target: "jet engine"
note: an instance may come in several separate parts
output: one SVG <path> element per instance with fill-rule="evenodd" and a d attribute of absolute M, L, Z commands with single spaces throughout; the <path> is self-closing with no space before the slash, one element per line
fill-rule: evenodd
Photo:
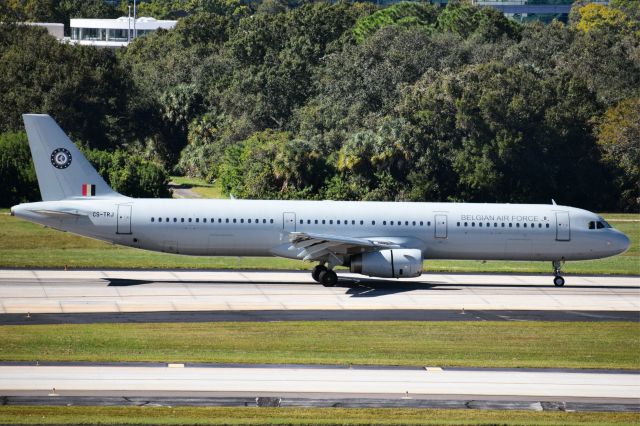
<path fill-rule="evenodd" d="M 422 274 L 422 266 L 423 262 L 421 250 L 416 249 L 391 249 L 364 253 L 352 256 L 350 262 L 350 272 L 371 276 L 389 278 L 402 278 L 417 277 Z"/>

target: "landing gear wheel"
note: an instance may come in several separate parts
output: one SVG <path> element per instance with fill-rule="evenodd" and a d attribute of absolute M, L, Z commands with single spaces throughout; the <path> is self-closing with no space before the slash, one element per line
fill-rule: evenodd
<path fill-rule="evenodd" d="M 553 282 L 556 287 L 560 287 L 564 286 L 565 282 L 564 278 L 561 275 L 561 269 L 562 265 L 564 262 L 564 260 L 560 261 L 553 261 L 552 264 L 554 272 L 554 277 L 555 275 Z"/>
<path fill-rule="evenodd" d="M 334 287 L 337 283 L 338 280 L 337 275 L 334 271 L 326 269 L 326 270 L 320 272 L 319 277 L 320 282 L 323 286 L 328 287 Z"/>
<path fill-rule="evenodd" d="M 327 271 L 327 268 L 323 265 L 318 265 L 314 267 L 311 274 L 313 279 L 317 282 L 321 282 L 320 279 L 320 273 L 323 271 Z"/>

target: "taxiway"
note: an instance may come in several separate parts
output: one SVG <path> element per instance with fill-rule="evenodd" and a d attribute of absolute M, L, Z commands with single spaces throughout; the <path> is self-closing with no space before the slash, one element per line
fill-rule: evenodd
<path fill-rule="evenodd" d="M 371 279 L 347 273 L 339 273 L 341 280 L 336 287 L 326 288 L 314 282 L 307 271 L 114 271 L 85 270 L 71 271 L 49 270 L 0 270 L 0 314 L 52 313 L 59 314 L 85 313 L 182 312 L 206 311 L 211 312 L 235 312 L 276 311 L 282 312 L 383 310 L 392 311 L 407 311 L 448 310 L 457 312 L 488 311 L 590 312 L 597 317 L 599 313 L 627 312 L 633 315 L 640 311 L 640 277 L 608 276 L 568 276 L 566 287 L 557 288 L 552 285 L 550 276 L 541 275 L 471 274 L 426 274 L 419 278 L 400 281 Z"/>

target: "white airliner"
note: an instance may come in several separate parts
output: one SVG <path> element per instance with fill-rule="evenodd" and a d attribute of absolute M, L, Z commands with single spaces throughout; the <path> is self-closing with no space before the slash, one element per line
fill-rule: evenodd
<path fill-rule="evenodd" d="M 113 243 L 142 249 L 187 255 L 222 256 L 276 256 L 318 262 L 312 273 L 313 279 L 327 286 L 335 286 L 338 278 L 333 268 L 340 265 L 348 266 L 351 272 L 377 277 L 392 278 L 416 277 L 422 274 L 424 259 L 521 260 L 551 261 L 555 275 L 553 282 L 557 286 L 565 285 L 560 268 L 564 261 L 602 258 L 619 254 L 628 249 L 630 241 L 626 235 L 610 226 L 601 216 L 581 209 L 556 205 L 381 202 L 295 201 L 185 199 L 137 199 L 124 196 L 111 189 L 49 115 L 27 114 L 23 116 L 43 201 L 12 206 L 11 214 L 49 227 Z"/>

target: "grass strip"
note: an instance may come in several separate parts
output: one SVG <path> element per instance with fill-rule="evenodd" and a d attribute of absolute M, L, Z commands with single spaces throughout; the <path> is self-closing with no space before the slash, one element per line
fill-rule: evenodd
<path fill-rule="evenodd" d="M 46 325 L 0 326 L 0 361 L 69 361 L 118 362 L 124 361 L 246 363 L 282 363 L 356 365 L 469 366 L 480 367 L 599 368 L 640 369 L 640 323 L 522 322 L 301 322 L 293 321 L 271 323 L 233 322 L 197 323 Z"/>
<path fill-rule="evenodd" d="M 65 268 L 182 269 L 273 269 L 304 270 L 311 269 L 311 263 L 294 260 L 278 258 L 199 257 L 183 256 L 152 252 L 118 246 L 54 230 L 13 217 L 7 214 L 0 214 L 0 267 L 51 268 Z M 562 270 L 567 274 L 613 274 L 640 275 L 640 215 L 615 215 L 627 221 L 613 222 L 611 223 L 631 237 L 632 243 L 630 250 L 624 254 L 610 258 L 590 261 L 568 262 Z M 426 260 L 425 271 L 442 272 L 495 272 L 518 273 L 541 273 L 552 274 L 549 262 L 457 261 Z M 0 213 L 7 213 L 5 208 Z"/>
<path fill-rule="evenodd" d="M 156 424 L 161 425 L 217 425 L 221 424 L 250 425 L 266 424 L 273 425 L 315 425 L 320 424 L 343 425 L 361 425 L 368 424 L 391 425 L 407 424 L 438 425 L 446 424 L 465 425 L 505 424 L 516 425 L 607 425 L 638 424 L 640 417 L 638 413 L 543 412 L 521 411 L 473 410 L 398 409 L 394 408 L 364 409 L 326 408 L 267 408 L 183 407 L 94 407 L 0 406 L 0 424 L 45 424 L 132 425 Z"/>

